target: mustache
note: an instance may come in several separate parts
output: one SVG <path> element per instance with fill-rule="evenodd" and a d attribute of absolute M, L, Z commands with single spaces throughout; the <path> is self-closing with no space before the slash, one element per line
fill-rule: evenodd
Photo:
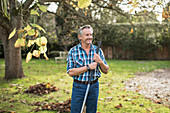
<path fill-rule="evenodd" d="M 94 38 L 89 38 L 86 40 L 92 40 Z"/>

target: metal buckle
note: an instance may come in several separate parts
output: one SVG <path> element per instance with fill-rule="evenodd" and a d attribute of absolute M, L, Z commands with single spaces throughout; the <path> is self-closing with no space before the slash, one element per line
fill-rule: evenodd
<path fill-rule="evenodd" d="M 87 85 L 88 83 L 88 81 L 86 81 L 83 83 Z"/>

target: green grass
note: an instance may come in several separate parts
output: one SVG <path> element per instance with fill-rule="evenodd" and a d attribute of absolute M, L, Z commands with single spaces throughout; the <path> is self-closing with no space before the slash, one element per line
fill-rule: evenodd
<path fill-rule="evenodd" d="M 3 79 L 5 72 L 5 66 L 4 59 L 0 59 L 0 109 L 4 109 L 10 111 L 14 111 L 17 113 L 30 113 L 31 109 L 32 109 L 38 106 L 31 106 L 28 104 L 39 101 L 56 102 L 62 102 L 66 100 L 71 97 L 72 82 L 72 78 L 66 74 L 66 64 L 59 64 L 55 63 L 53 59 L 47 61 L 43 59 L 32 60 L 26 64 L 24 59 L 23 62 L 24 73 L 27 77 L 20 79 L 15 79 L 8 81 Z M 170 68 L 170 61 L 127 61 L 111 60 L 107 60 L 110 67 L 109 72 L 107 75 L 102 74 L 100 80 L 100 89 L 98 105 L 98 112 L 105 113 L 148 113 L 152 112 L 161 113 L 169 113 L 170 109 L 162 105 L 153 103 L 153 102 L 147 99 L 142 95 L 140 95 L 136 92 L 127 91 L 124 87 L 123 81 L 127 80 L 130 78 L 135 76 L 135 73 L 142 72 L 146 72 L 162 68 Z M 43 82 L 52 84 L 61 89 L 57 92 L 53 92 L 49 94 L 41 96 L 31 94 L 27 94 L 23 93 L 29 86 L 37 84 L 37 82 L 39 83 Z M 114 107 L 120 103 L 124 106 L 120 110 Z M 41 111 L 38 113 L 53 113 L 57 111 Z M 13 94 L 19 90 L 19 88 L 21 89 L 20 93 L 15 95 Z M 11 84 L 18 84 L 18 86 L 10 87 Z M 53 99 L 49 100 L 51 97 L 55 97 Z M 140 106 L 140 104 L 144 104 L 144 106 Z M 135 103 L 136 104 L 132 104 L 132 102 Z"/>

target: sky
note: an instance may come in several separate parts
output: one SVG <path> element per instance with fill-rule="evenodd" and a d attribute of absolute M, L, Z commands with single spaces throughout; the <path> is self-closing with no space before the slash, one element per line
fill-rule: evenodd
<path fill-rule="evenodd" d="M 147 11 L 149 11 L 153 10 L 153 11 L 157 16 L 158 14 L 157 19 L 161 24 L 162 22 L 162 16 L 163 8 L 165 8 L 167 3 L 170 2 L 170 0 L 151 0 L 153 1 L 149 0 L 138 0 L 139 4 L 138 6 L 145 6 L 147 7 Z M 125 12 L 129 12 L 132 8 L 132 4 L 126 4 L 130 1 L 126 0 L 123 0 L 120 5 L 120 9 L 121 7 Z M 146 10 L 143 8 L 140 9 L 139 7 L 135 8 L 131 13 L 131 14 L 135 14 L 135 10 L 137 12 L 139 12 L 142 10 Z M 161 1 L 162 3 L 162 5 L 158 5 L 157 3 Z M 156 6 L 155 5 L 157 6 L 153 9 L 152 6 Z"/>
<path fill-rule="evenodd" d="M 151 8 L 147 8 L 148 12 L 149 11 L 153 10 L 157 16 L 157 20 L 161 23 L 162 23 L 162 15 L 163 9 L 170 0 L 142 0 L 138 0 L 141 6 L 145 6 L 148 7 L 153 5 L 156 5 L 154 10 Z M 121 4 L 119 1 L 119 7 L 126 12 L 128 12 L 132 9 L 132 5 L 130 4 L 126 4 L 130 1 L 128 0 L 122 0 Z M 57 5 L 53 2 L 51 2 L 50 5 L 49 5 L 47 10 L 51 12 L 54 12 L 55 13 L 57 9 Z M 134 9 L 131 13 L 131 14 L 135 14 L 135 11 L 138 12 L 142 10 L 138 7 Z M 160 1 L 162 1 L 162 4 L 164 5 L 157 5 L 156 4 Z M 27 0 L 17 0 L 20 2 L 22 1 L 23 3 Z M 141 9 L 144 10 L 144 9 L 145 8 Z"/>

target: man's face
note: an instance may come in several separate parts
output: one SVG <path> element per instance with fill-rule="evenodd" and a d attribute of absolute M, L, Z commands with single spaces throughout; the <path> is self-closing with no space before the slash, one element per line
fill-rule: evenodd
<path fill-rule="evenodd" d="M 92 34 L 93 34 L 92 30 L 88 28 L 84 28 L 83 31 L 83 36 L 79 36 L 79 40 L 80 39 L 82 44 L 88 45 L 92 43 L 93 38 Z"/>

